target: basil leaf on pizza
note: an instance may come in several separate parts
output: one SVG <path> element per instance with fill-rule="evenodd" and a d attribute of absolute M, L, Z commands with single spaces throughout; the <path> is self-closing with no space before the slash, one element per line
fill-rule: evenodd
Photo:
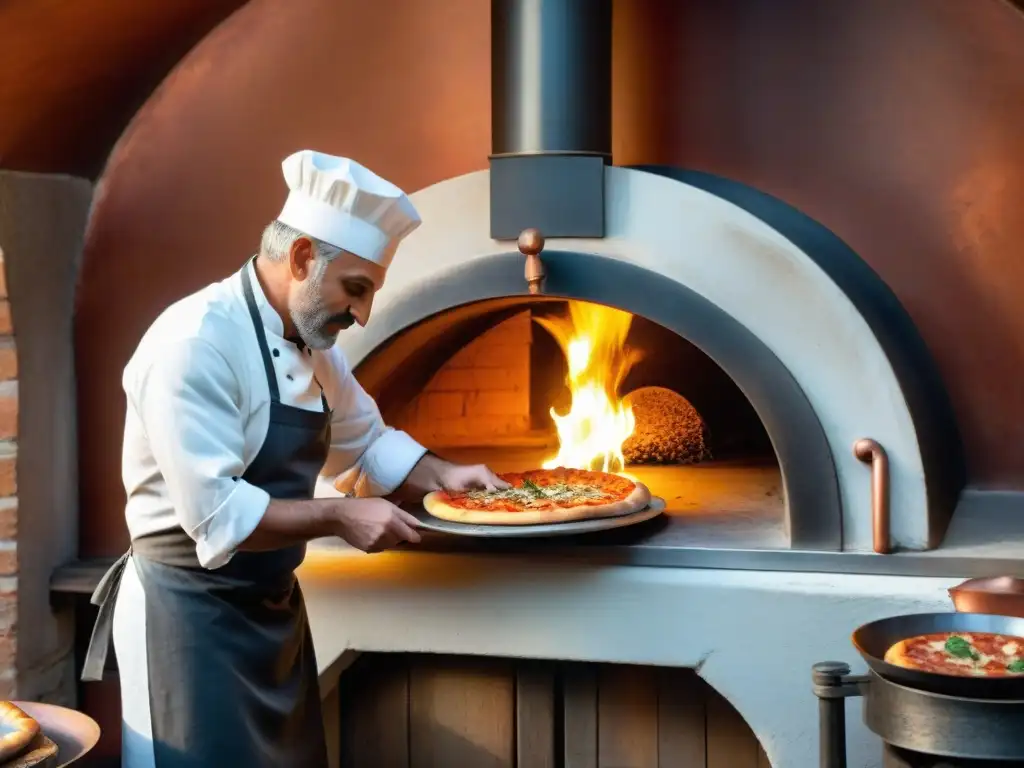
<path fill-rule="evenodd" d="M 442 490 L 429 493 L 422 502 L 428 513 L 440 519 L 470 524 L 495 525 L 535 525 L 624 515 L 643 510 L 651 502 L 651 494 L 645 485 L 614 474 L 594 471 L 559 468 L 498 475 L 512 487 L 495 491 L 477 490 L 455 492 Z"/>
<path fill-rule="evenodd" d="M 963 638 L 958 636 L 953 636 L 948 639 L 945 644 L 945 650 L 954 657 L 961 658 L 977 658 L 969 642 Z"/>
<path fill-rule="evenodd" d="M 524 479 L 523 483 L 523 487 L 525 490 L 536 498 L 543 498 L 545 495 L 543 490 L 529 479 Z"/>

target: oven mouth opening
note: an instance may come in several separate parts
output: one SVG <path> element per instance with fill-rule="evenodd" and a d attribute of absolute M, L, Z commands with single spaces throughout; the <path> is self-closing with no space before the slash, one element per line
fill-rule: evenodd
<path fill-rule="evenodd" d="M 660 516 L 646 523 L 578 537 L 575 543 L 616 544 L 685 549 L 796 549 L 810 551 L 842 550 L 842 509 L 833 455 L 818 416 L 799 383 L 757 332 L 679 281 L 632 261 L 576 250 L 545 250 L 544 294 L 530 293 L 525 285 L 523 255 L 504 252 L 482 254 L 378 300 L 373 321 L 344 346 L 361 383 L 389 416 L 425 389 L 434 371 L 473 339 L 534 303 L 584 301 L 616 308 L 661 326 L 662 338 L 682 337 L 722 369 L 715 380 L 739 389 L 745 399 L 733 397 L 736 408 L 752 407 L 774 453 L 777 485 L 760 482 L 750 486 L 726 474 L 715 483 L 707 480 L 715 463 L 688 465 L 703 487 L 715 490 L 703 517 Z M 708 405 L 693 395 L 694 405 L 709 423 L 713 441 L 724 441 L 725 431 Z M 701 496 L 689 486 L 683 494 L 670 494 L 653 486 L 652 491 L 681 503 Z M 745 465 L 738 472 L 748 480 L 755 472 Z M 761 433 L 751 428 L 744 439 Z"/>
<path fill-rule="evenodd" d="M 785 491 L 780 466 L 765 426 L 740 388 L 714 360 L 683 336 L 643 316 L 590 301 L 547 296 L 510 296 L 474 301 L 440 311 L 407 328 L 374 349 L 356 369 L 356 375 L 378 405 L 386 423 L 407 432 L 438 456 L 463 463 L 486 463 L 498 472 L 534 469 L 543 466 L 569 466 L 619 472 L 640 481 L 667 502 L 667 514 L 651 528 L 658 545 L 773 549 L 790 547 Z M 571 445 L 583 429 L 591 439 L 602 425 L 608 437 L 583 447 Z M 608 418 L 629 411 L 628 432 L 608 430 Z M 593 392 L 583 391 L 594 383 L 606 395 L 605 412 L 594 413 Z M 580 345 L 591 348 L 586 373 L 580 376 Z M 625 466 L 607 459 L 617 452 Z"/>

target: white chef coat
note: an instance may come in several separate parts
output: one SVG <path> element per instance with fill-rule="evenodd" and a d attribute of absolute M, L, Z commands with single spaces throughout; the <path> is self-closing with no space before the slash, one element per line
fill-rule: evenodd
<path fill-rule="evenodd" d="M 226 563 L 259 522 L 270 500 L 266 492 L 240 479 L 262 446 L 268 428 L 270 395 L 264 365 L 242 287 L 241 275 L 237 273 L 172 305 L 151 325 L 125 369 L 122 383 L 128 398 L 121 471 L 128 496 L 126 518 L 131 537 L 182 527 L 195 540 L 199 562 L 210 569 Z M 386 495 L 398 487 L 427 450 L 406 434 L 386 427 L 374 402 L 356 381 L 339 349 L 310 352 L 284 339 L 282 319 L 269 304 L 249 262 L 253 290 L 270 348 L 282 404 L 321 411 L 320 385 L 333 412 L 331 446 L 323 474 L 317 484 L 316 496 L 340 496 L 333 483 L 340 475 L 344 487 L 357 495 Z M 120 675 L 122 706 L 122 768 L 154 768 L 147 664 L 145 595 L 133 561 L 128 560 L 114 611 L 114 643 Z"/>
<path fill-rule="evenodd" d="M 238 545 L 254 531 L 270 500 L 266 492 L 240 479 L 261 448 L 269 423 L 269 392 L 264 365 L 243 291 L 239 272 L 170 306 L 150 327 L 124 370 L 123 385 L 128 398 L 121 471 L 128 496 L 126 518 L 132 538 L 181 526 L 194 540 L 201 565 L 214 569 L 229 561 Z M 247 266 L 271 353 L 282 404 L 321 411 L 320 384 L 333 413 L 330 452 L 316 496 L 340 495 L 332 483 L 341 474 L 344 486 L 358 495 L 386 495 L 398 487 L 427 450 L 407 434 L 384 426 L 377 406 L 356 380 L 338 347 L 322 352 L 303 349 L 283 338 L 283 321 L 265 298 L 251 262 Z"/>

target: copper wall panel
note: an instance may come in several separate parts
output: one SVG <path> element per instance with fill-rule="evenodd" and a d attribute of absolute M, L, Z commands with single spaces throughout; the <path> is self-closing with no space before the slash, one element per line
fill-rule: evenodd
<path fill-rule="evenodd" d="M 678 3 L 643 0 L 617 4 L 614 148 L 616 164 L 647 162 L 694 168 L 734 178 L 782 198 L 828 226 L 851 245 L 894 290 L 920 328 L 951 393 L 966 446 L 971 483 L 991 487 L 1024 489 L 1024 309 L 1017 308 L 1024 296 L 1024 106 L 1024 14 L 1001 0 L 782 0 L 690 0 Z"/>
<path fill-rule="evenodd" d="M 178 60 L 198 41 L 246 0 L 174 0 L 170 2 L 121 0 L 0 0 L 0 162 L 5 169 L 69 174 L 92 179 L 98 175 L 114 143 L 137 109 Z"/>
<path fill-rule="evenodd" d="M 701 169 L 749 183 L 794 204 L 847 239 L 895 290 L 921 329 L 951 392 L 967 447 L 973 484 L 1024 489 L 1024 311 L 1018 309 L 1024 264 L 1024 16 L 1000 0 L 618 0 L 615 9 L 614 151 L 616 163 L 663 163 Z M 233 270 L 255 247 L 260 230 L 284 199 L 278 160 L 302 146 L 351 155 L 410 190 L 486 166 L 490 142 L 489 5 L 485 0 L 290 0 L 253 0 L 197 47 L 140 113 L 113 153 L 98 196 L 86 245 L 76 327 L 80 410 L 83 555 L 112 554 L 125 545 L 119 463 L 123 410 L 119 373 L 144 328 L 168 302 Z"/>

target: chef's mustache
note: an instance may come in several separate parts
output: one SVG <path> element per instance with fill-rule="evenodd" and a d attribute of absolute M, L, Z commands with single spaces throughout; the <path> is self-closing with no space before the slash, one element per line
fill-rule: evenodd
<path fill-rule="evenodd" d="M 342 329 L 346 329 L 355 323 L 355 319 L 349 310 L 335 315 L 330 317 L 324 325 L 336 325 L 341 326 Z"/>

